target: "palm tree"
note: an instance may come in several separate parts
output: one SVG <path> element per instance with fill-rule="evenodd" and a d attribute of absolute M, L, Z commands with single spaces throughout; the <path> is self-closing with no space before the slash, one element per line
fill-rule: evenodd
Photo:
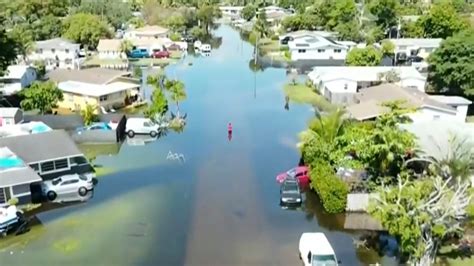
<path fill-rule="evenodd" d="M 299 146 L 315 138 L 317 138 L 321 141 L 328 143 L 332 143 L 335 139 L 337 137 L 343 134 L 344 130 L 344 126 L 346 125 L 347 121 L 344 117 L 345 113 L 342 109 L 338 109 L 335 111 L 327 114 L 323 116 L 319 113 L 317 113 L 317 116 L 311 121 L 308 129 L 300 134 L 300 141 Z"/>
<path fill-rule="evenodd" d="M 98 121 L 98 115 L 96 114 L 97 108 L 98 107 L 88 104 L 87 104 L 84 109 L 81 110 L 81 115 L 83 119 L 84 124 L 87 126 L 92 124 L 93 123 Z"/>
<path fill-rule="evenodd" d="M 259 34 L 257 35 L 261 38 L 265 38 L 268 35 L 269 31 L 269 26 L 267 20 L 266 13 L 263 11 L 262 11 L 258 14 L 256 23 L 255 21 L 254 30 Z"/>
<path fill-rule="evenodd" d="M 132 45 L 131 41 L 127 40 L 123 40 L 120 45 L 120 49 L 122 53 L 127 54 L 133 49 L 133 43 Z"/>
<path fill-rule="evenodd" d="M 179 108 L 179 102 L 185 100 L 187 97 L 185 89 L 185 86 L 183 82 L 178 80 L 170 80 L 165 83 L 165 87 L 170 94 L 170 99 L 176 103 L 177 107 L 177 115 L 179 116 L 180 111 Z"/>

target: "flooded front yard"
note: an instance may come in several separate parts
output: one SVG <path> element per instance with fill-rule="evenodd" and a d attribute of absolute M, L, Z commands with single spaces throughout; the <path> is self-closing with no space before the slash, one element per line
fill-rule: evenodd
<path fill-rule="evenodd" d="M 169 77 L 183 80 L 189 97 L 179 108 L 188 114 L 188 124 L 182 133 L 171 133 L 157 140 L 143 142 L 143 146 L 127 141 L 118 149 L 112 149 L 96 156 L 95 163 L 106 169 L 89 202 L 67 206 L 60 206 L 39 212 L 31 223 L 37 222 L 27 234 L 0 240 L 0 265 L 298 265 L 297 241 L 303 232 L 324 231 L 344 265 L 363 265 L 379 260 L 374 252 L 363 250 L 358 253 L 352 241 L 360 233 L 341 230 L 345 217 L 324 214 L 313 194 L 307 195 L 302 210 L 282 210 L 279 205 L 279 188 L 275 181 L 275 175 L 297 165 L 300 155 L 296 148 L 297 133 L 305 128 L 307 120 L 315 113 L 309 106 L 289 104 L 289 110 L 285 109 L 284 85 L 288 80 L 284 69 L 269 69 L 254 73 L 248 66 L 254 48 L 240 40 L 239 33 L 223 25 L 215 34 L 224 38 L 221 46 L 208 57 L 187 57 L 183 62 L 167 67 L 166 72 Z M 185 162 L 166 160 L 169 151 L 185 155 Z M 226 126 L 229 121 L 235 126 L 232 141 L 227 138 Z M 173 111 L 175 106 L 170 102 L 170 107 Z"/>

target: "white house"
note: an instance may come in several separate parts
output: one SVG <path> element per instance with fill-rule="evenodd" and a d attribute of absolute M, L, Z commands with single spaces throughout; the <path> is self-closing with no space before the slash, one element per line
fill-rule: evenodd
<path fill-rule="evenodd" d="M 20 91 L 24 88 L 30 86 L 37 78 L 36 68 L 26 65 L 12 65 L 7 68 L 4 76 L 0 78 L 0 90 L 3 95 L 9 95 L 14 94 Z"/>
<path fill-rule="evenodd" d="M 401 56 L 405 56 L 406 57 L 416 55 L 426 59 L 434 50 L 440 46 L 442 39 L 440 38 L 430 38 L 426 39 L 420 38 L 403 38 L 399 39 L 387 39 L 394 44 L 395 48 L 394 52 L 397 56 L 397 58 Z"/>
<path fill-rule="evenodd" d="M 58 68 L 69 69 L 79 69 L 81 61 L 79 57 L 80 45 L 61 38 L 55 38 L 50 40 L 40 41 L 35 42 L 35 49 L 32 53 L 27 56 L 28 61 L 32 62 L 40 60 L 44 61 L 47 70 L 50 70 Z"/>
<path fill-rule="evenodd" d="M 21 109 L 14 107 L 1 107 L 0 110 L 0 127 L 1 127 L 18 124 L 22 122 L 23 120 L 23 112 Z"/>
<path fill-rule="evenodd" d="M 219 8 L 223 16 L 238 17 L 240 17 L 241 12 L 244 7 L 242 6 L 220 6 Z"/>
<path fill-rule="evenodd" d="M 335 67 L 316 67 L 307 75 L 317 89 L 332 103 L 347 104 L 353 102 L 354 95 L 362 89 L 371 86 L 377 85 L 381 83 L 385 80 L 384 75 L 392 74 L 398 78 L 397 85 L 405 87 L 415 88 L 424 93 L 426 81 L 426 77 L 420 74 L 416 68 L 411 66 L 396 67 L 388 66 L 367 67 L 355 66 L 337 66 Z"/>
<path fill-rule="evenodd" d="M 337 36 L 337 32 L 321 31 L 297 30 L 299 31 L 295 31 L 287 33 L 279 37 L 280 41 L 285 40 L 291 41 L 297 38 L 303 38 L 305 37 L 312 38 L 320 36 L 325 38 L 332 39 L 336 38 Z M 281 43 L 284 44 L 286 43 Z"/>
<path fill-rule="evenodd" d="M 356 103 L 351 105 L 347 106 L 347 112 L 351 118 L 362 121 L 373 119 L 388 111 L 388 108 L 382 106 L 383 102 L 402 101 L 402 105 L 408 108 L 412 108 L 416 110 L 408 115 L 414 122 L 440 120 L 465 122 L 466 117 L 466 113 L 462 113 L 464 110 L 459 110 L 442 102 L 435 100 L 425 93 L 413 88 L 402 87 L 389 83 L 365 88 L 355 95 L 355 99 Z"/>
<path fill-rule="evenodd" d="M 306 60 L 333 60 L 343 62 L 345 61 L 349 48 L 346 46 L 331 40 L 318 35 L 308 36 L 302 35 L 304 36 L 294 37 L 293 40 L 288 42 L 288 47 L 291 54 L 291 61 Z"/>
<path fill-rule="evenodd" d="M 465 121 L 467 116 L 468 108 L 472 101 L 469 100 L 465 98 L 458 96 L 454 96 L 434 95 L 430 95 L 429 97 L 434 100 L 445 104 L 452 107 L 457 110 L 458 121 Z"/>
<path fill-rule="evenodd" d="M 126 39 L 152 39 L 163 38 L 168 37 L 170 30 L 157 25 L 151 26 L 148 25 L 141 28 L 133 29 L 131 29 L 125 32 L 124 37 Z"/>
<path fill-rule="evenodd" d="M 121 40 L 117 39 L 100 39 L 97 47 L 98 55 L 100 59 L 118 59 L 122 58 L 121 44 Z"/>

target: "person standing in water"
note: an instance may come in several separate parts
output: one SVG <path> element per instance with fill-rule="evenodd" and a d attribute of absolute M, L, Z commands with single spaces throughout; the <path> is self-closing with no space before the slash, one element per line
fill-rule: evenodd
<path fill-rule="evenodd" d="M 233 130 L 232 123 L 229 122 L 228 125 L 228 136 L 229 142 L 232 138 L 232 132 Z"/>

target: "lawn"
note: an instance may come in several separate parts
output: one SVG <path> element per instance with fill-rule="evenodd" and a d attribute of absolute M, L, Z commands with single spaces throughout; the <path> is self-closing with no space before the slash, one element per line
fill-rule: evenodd
<path fill-rule="evenodd" d="M 97 57 L 99 56 L 93 56 L 93 57 L 86 59 L 85 63 L 84 61 L 84 66 L 92 66 L 109 65 L 113 65 L 126 64 L 128 60 L 124 59 L 101 59 Z"/>
<path fill-rule="evenodd" d="M 263 39 L 259 41 L 259 50 L 260 48 L 262 52 L 266 53 L 271 52 L 275 52 L 280 51 L 280 45 L 278 40 L 264 39 Z"/>
<path fill-rule="evenodd" d="M 335 109 L 336 107 L 328 102 L 324 97 L 318 94 L 310 87 L 303 84 L 286 84 L 284 87 L 285 96 L 286 94 L 292 102 L 303 104 L 310 104 L 317 107 L 319 110 L 326 111 L 330 111 Z"/>

